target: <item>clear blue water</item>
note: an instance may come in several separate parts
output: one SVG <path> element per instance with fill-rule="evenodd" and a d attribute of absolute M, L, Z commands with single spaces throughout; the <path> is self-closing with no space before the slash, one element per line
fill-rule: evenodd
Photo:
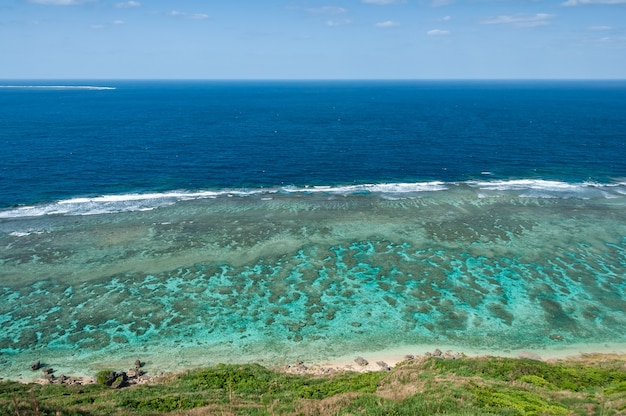
<path fill-rule="evenodd" d="M 626 82 L 158 82 L 114 81 L 65 82 L 11 81 L 0 88 L 0 354 L 1 376 L 14 375 L 38 358 L 72 370 L 90 368 L 113 358 L 143 354 L 168 369 L 223 361 L 254 360 L 275 363 L 306 356 L 313 360 L 331 359 L 356 351 L 443 344 L 469 348 L 546 350 L 586 344 L 626 343 L 626 116 Z M 79 84 L 112 88 L 71 88 Z"/>
<path fill-rule="evenodd" d="M 46 202 L 79 196 L 177 190 L 347 184 L 388 182 L 463 181 L 481 177 L 486 170 L 498 178 L 536 178 L 577 182 L 588 181 L 609 182 L 626 176 L 625 143 L 626 120 L 624 116 L 626 87 L 625 82 L 312 82 L 266 83 L 236 82 L 115 82 L 103 82 L 117 90 L 1 89 L 0 141 L 3 151 L 1 170 L 0 207 Z"/>

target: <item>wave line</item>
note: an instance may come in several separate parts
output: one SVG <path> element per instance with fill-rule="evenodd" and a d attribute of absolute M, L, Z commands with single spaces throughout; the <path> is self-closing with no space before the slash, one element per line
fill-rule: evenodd
<path fill-rule="evenodd" d="M 626 182 L 604 184 L 588 182 L 582 183 L 572 183 L 535 179 L 451 182 L 434 181 L 430 182 L 363 184 L 330 186 L 292 186 L 272 188 L 232 189 L 188 191 L 183 190 L 158 193 L 139 193 L 72 198 L 53 202 L 0 210 L 0 219 L 35 217 L 51 215 L 64 215 L 69 216 L 106 214 L 133 211 L 145 211 L 176 204 L 177 202 L 225 197 L 248 197 L 259 195 L 263 200 L 270 199 L 278 195 L 303 194 L 308 195 L 321 194 L 336 195 L 348 197 L 359 195 L 374 195 L 384 199 L 400 199 L 422 197 L 432 193 L 462 191 L 469 192 L 479 198 L 506 195 L 524 198 L 597 199 L 613 199 L 626 197 Z"/>

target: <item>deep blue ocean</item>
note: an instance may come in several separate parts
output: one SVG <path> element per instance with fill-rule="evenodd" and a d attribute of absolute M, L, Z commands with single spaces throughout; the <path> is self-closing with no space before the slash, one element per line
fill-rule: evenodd
<path fill-rule="evenodd" d="M 210 189 L 439 181 L 447 182 L 489 178 L 506 179 L 543 179 L 570 182 L 615 182 L 626 178 L 626 82 L 539 81 L 303 82 L 172 82 L 102 81 L 94 84 L 115 87 L 111 90 L 22 88 L 0 89 L 0 144 L 3 148 L 0 169 L 0 207 L 47 202 L 74 197 L 175 190 L 205 190 Z M 34 81 L 11 82 L 15 84 L 41 85 Z"/>
<path fill-rule="evenodd" d="M 156 372 L 221 362 L 257 362 L 280 365 L 303 359 L 317 364 L 359 354 L 370 358 L 438 349 L 471 353 L 559 355 L 589 351 L 626 352 L 626 299 L 626 81 L 89 81 L 4 81 L 0 91 L 0 377 L 32 379 L 27 365 L 38 358 L 67 374 L 89 374 L 105 365 L 126 365 L 140 356 Z"/>

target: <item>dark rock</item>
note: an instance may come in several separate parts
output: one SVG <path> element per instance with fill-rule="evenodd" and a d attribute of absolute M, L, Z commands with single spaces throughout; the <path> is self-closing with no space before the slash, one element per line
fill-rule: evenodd
<path fill-rule="evenodd" d="M 115 375 L 113 371 L 109 370 L 102 370 L 97 372 L 95 376 L 95 380 L 96 384 L 103 385 L 107 385 L 107 382 Z"/>
<path fill-rule="evenodd" d="M 126 375 L 127 374 L 123 373 L 117 377 L 113 382 L 111 385 L 112 388 L 118 389 L 126 386 L 127 384 Z"/>
<path fill-rule="evenodd" d="M 141 369 L 130 369 L 125 373 L 127 379 L 135 379 L 144 375 L 145 373 L 145 371 Z"/>
<path fill-rule="evenodd" d="M 43 368 L 42 371 L 44 375 L 48 375 L 53 373 L 54 369 L 49 367 L 47 368 Z"/>
<path fill-rule="evenodd" d="M 549 337 L 551 340 L 562 341 L 564 340 L 563 336 L 562 336 L 558 334 L 551 334 Z"/>
<path fill-rule="evenodd" d="M 432 355 L 432 353 L 428 352 L 426 352 L 425 355 L 427 357 L 431 357 Z"/>
<path fill-rule="evenodd" d="M 441 357 L 442 355 L 442 351 L 440 349 L 436 349 L 433 353 L 432 355 L 435 357 Z"/>
<path fill-rule="evenodd" d="M 41 364 L 39 360 L 33 362 L 30 367 L 32 371 L 35 371 L 41 368 Z"/>
<path fill-rule="evenodd" d="M 382 361 L 378 361 L 377 364 L 382 370 L 387 371 L 391 371 L 391 367 L 386 363 Z"/>
<path fill-rule="evenodd" d="M 415 359 L 414 355 L 409 354 L 404 356 L 404 360 L 410 361 Z"/>
<path fill-rule="evenodd" d="M 84 382 L 84 380 L 80 378 L 74 377 L 72 377 L 66 381 L 66 384 L 73 385 L 82 385 Z"/>
<path fill-rule="evenodd" d="M 139 360 L 140 359 L 137 359 L 134 364 L 136 369 L 143 367 L 144 363 Z"/>
<path fill-rule="evenodd" d="M 117 373 L 113 371 L 112 371 L 107 375 L 106 379 L 104 383 L 106 386 L 110 386 L 114 383 L 117 378 Z"/>
<path fill-rule="evenodd" d="M 362 357 L 358 356 L 354 361 L 360 366 L 364 366 L 363 367 L 368 365 L 369 364 L 367 360 L 366 360 Z"/>
<path fill-rule="evenodd" d="M 105 384 L 108 386 L 115 388 L 120 388 L 125 386 L 128 379 L 127 375 L 125 372 L 119 373 L 115 372 L 111 372 L 110 377 L 106 380 Z"/>

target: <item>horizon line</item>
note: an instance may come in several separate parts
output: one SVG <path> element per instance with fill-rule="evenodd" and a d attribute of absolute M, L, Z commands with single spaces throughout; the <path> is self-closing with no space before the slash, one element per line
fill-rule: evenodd
<path fill-rule="evenodd" d="M 57 81 L 160 81 L 260 81 L 282 81 L 280 82 L 292 81 L 298 82 L 307 81 L 315 82 L 326 81 L 397 81 L 401 82 L 406 81 L 626 81 L 626 77 L 622 78 L 553 78 L 549 77 L 541 78 L 510 78 L 506 77 L 488 78 L 474 78 L 470 77 L 466 78 L 174 78 L 158 77 L 136 78 L 130 77 L 94 78 L 82 78 L 78 77 L 74 78 L 64 77 L 55 78 L 51 77 L 41 78 L 16 78 L 10 77 L 6 78 L 0 77 L 0 81 L 44 81 L 48 82 Z"/>

